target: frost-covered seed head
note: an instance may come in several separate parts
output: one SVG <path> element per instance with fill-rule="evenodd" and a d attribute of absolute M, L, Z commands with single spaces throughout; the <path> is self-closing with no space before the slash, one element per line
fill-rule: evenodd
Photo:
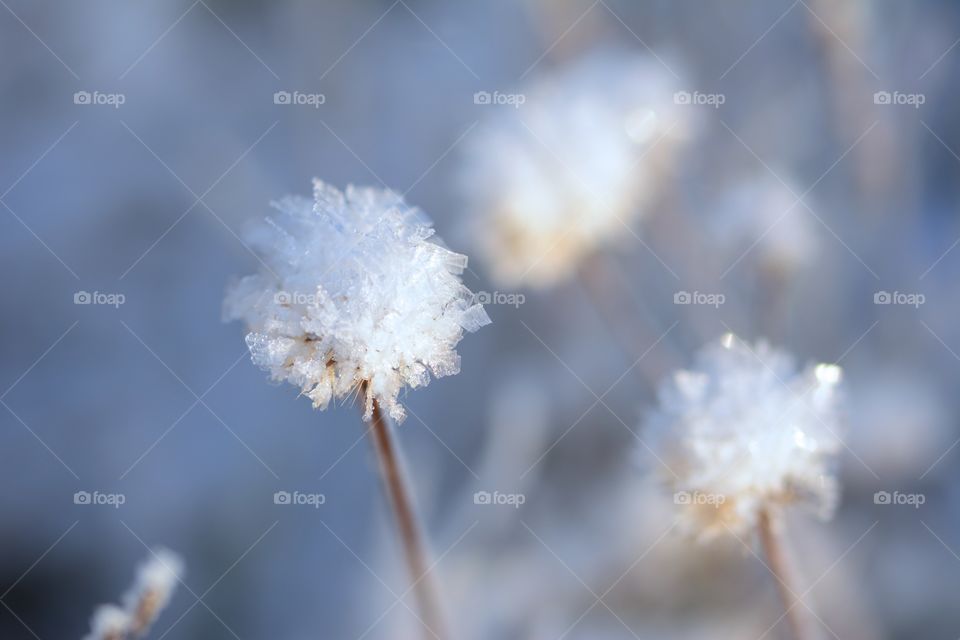
<path fill-rule="evenodd" d="M 365 419 L 371 418 L 373 399 L 384 406 L 395 420 L 402 420 L 405 412 L 397 400 L 401 388 L 425 386 L 431 378 L 455 374 L 461 365 L 455 348 L 465 330 L 471 332 L 490 322 L 488 316 L 459 278 L 467 263 L 466 256 L 449 251 L 435 235 L 429 218 L 392 191 L 348 186 L 344 193 L 315 179 L 313 200 L 291 197 L 274 204 L 279 213 L 253 229 L 248 238 L 266 266 L 260 273 L 243 278 L 229 290 L 225 305 L 225 318 L 244 320 L 250 330 L 245 338 L 254 362 L 269 372 L 274 380 L 293 383 L 321 409 L 337 398 L 345 398 L 364 385 L 367 391 Z"/>
<path fill-rule="evenodd" d="M 472 211 L 471 237 L 495 278 L 506 285 L 550 286 L 571 275 L 584 258 L 602 245 L 631 235 L 630 226 L 650 202 L 678 140 L 685 136 L 688 110 L 674 103 L 675 80 L 659 61 L 631 53 L 608 51 L 593 53 L 522 90 L 525 101 L 516 107 L 500 105 L 487 107 L 491 115 L 468 140 L 461 180 L 466 204 Z"/>
<path fill-rule="evenodd" d="M 83 640 L 125 640 L 144 636 L 161 611 L 166 607 L 184 570 L 183 561 L 178 555 L 168 550 L 162 548 L 152 552 L 150 557 L 138 568 L 136 579 L 132 587 L 124 595 L 122 608 L 112 604 L 101 605 L 95 611 L 91 621 L 91 631 Z"/>
<path fill-rule="evenodd" d="M 839 491 L 830 467 L 841 444 L 836 434 L 839 427 L 837 400 L 842 369 L 834 365 L 818 364 L 798 372 L 792 357 L 761 342 L 751 347 L 729 333 L 700 352 L 692 369 L 678 372 L 659 389 L 659 408 L 648 417 L 652 448 L 665 469 L 664 474 L 688 528 L 706 538 L 728 529 L 739 535 L 753 528 L 762 510 L 798 502 L 817 508 L 823 518 L 831 515 Z"/>

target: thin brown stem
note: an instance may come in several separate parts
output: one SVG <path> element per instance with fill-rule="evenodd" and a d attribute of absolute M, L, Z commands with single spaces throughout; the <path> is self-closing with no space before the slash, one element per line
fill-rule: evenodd
<path fill-rule="evenodd" d="M 437 593 L 429 572 L 428 555 L 401 454 L 395 441 L 391 425 L 385 416 L 378 402 L 374 399 L 370 432 L 377 456 L 381 478 L 393 511 L 414 593 L 418 605 L 424 637 L 430 640 L 446 640 L 449 636 L 446 631 Z"/>
<path fill-rule="evenodd" d="M 758 524 L 758 533 L 766 559 L 767 567 L 773 575 L 778 593 L 785 609 L 785 615 L 792 640 L 809 640 L 814 637 L 810 632 L 808 622 L 801 609 L 803 605 L 796 594 L 798 587 L 794 574 L 793 567 L 782 539 L 775 527 L 769 512 L 765 510 L 760 513 Z"/>

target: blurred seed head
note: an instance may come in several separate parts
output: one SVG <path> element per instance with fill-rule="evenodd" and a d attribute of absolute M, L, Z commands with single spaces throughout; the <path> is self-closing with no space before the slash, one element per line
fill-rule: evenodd
<path fill-rule="evenodd" d="M 587 254 L 632 233 L 632 226 L 644 213 L 657 191 L 659 179 L 688 127 L 689 109 L 674 103 L 675 79 L 662 64 L 651 58 L 631 53 L 605 51 L 593 53 L 536 81 L 519 94 L 525 99 L 515 107 L 490 105 L 490 115 L 468 142 L 462 177 L 464 198 L 471 215 L 473 240 L 496 280 L 504 285 L 548 287 L 570 276 Z"/>
<path fill-rule="evenodd" d="M 651 445 L 661 466 L 687 529 L 703 538 L 729 531 L 739 536 L 753 529 L 762 510 L 798 503 L 815 508 L 824 517 L 831 515 L 839 489 L 831 468 L 841 444 L 836 434 L 839 430 L 838 393 L 843 372 L 835 365 L 817 364 L 798 371 L 791 356 L 762 342 L 751 346 L 730 333 L 701 350 L 692 369 L 676 372 L 659 390 L 659 407 L 647 417 Z"/>

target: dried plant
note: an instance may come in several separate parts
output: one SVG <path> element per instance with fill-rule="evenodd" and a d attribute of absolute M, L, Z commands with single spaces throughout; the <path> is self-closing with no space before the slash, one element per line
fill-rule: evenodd
<path fill-rule="evenodd" d="M 432 375 L 438 377 L 457 373 L 461 362 L 455 348 L 465 331 L 473 331 L 490 322 L 488 316 L 459 278 L 467 263 L 466 256 L 452 252 L 435 239 L 433 227 L 425 215 L 389 190 L 348 187 L 344 193 L 318 180 L 314 184 L 314 201 L 289 197 L 276 205 L 280 215 L 254 228 L 249 240 L 259 251 L 264 269 L 243 279 L 228 291 L 225 307 L 226 318 L 246 321 L 249 331 L 245 338 L 254 362 L 271 373 L 272 379 L 294 383 L 321 410 L 333 400 L 359 393 L 365 397 L 364 421 L 368 421 L 387 494 L 392 504 L 412 583 L 418 597 L 424 625 L 430 636 L 442 635 L 443 626 L 437 597 L 430 585 L 426 550 L 400 454 L 384 411 L 399 422 L 406 415 L 397 398 L 401 388 L 426 386 Z"/>
<path fill-rule="evenodd" d="M 816 364 L 798 372 L 791 356 L 762 342 L 751 346 L 729 333 L 700 352 L 692 369 L 678 372 L 660 388 L 659 407 L 648 418 L 652 446 L 673 494 L 686 530 L 703 540 L 725 533 L 740 537 L 755 531 L 766 553 L 768 569 L 774 574 L 796 636 L 803 624 L 793 600 L 797 589 L 779 531 L 779 515 L 784 507 L 798 503 L 814 508 L 825 518 L 831 515 L 836 503 L 838 484 L 831 467 L 841 444 L 836 434 L 839 429 L 838 390 L 842 372 L 836 365 Z"/>

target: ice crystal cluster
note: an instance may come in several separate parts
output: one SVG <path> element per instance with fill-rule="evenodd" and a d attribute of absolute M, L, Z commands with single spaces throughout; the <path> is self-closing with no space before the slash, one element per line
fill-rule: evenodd
<path fill-rule="evenodd" d="M 274 204 L 279 214 L 252 229 L 249 240 L 262 259 L 263 269 L 257 274 L 245 277 L 229 290 L 225 305 L 225 318 L 244 320 L 249 329 L 246 339 L 254 363 L 268 371 L 274 380 L 294 383 L 319 409 L 364 387 L 366 391 L 365 419 L 371 419 L 373 400 L 384 406 L 395 420 L 402 420 L 405 412 L 397 399 L 401 388 L 426 386 L 430 378 L 458 373 L 460 361 L 455 348 L 465 330 L 472 332 L 489 322 L 488 316 L 459 278 L 467 263 L 466 256 L 449 251 L 436 237 L 429 218 L 392 191 L 348 186 L 344 192 L 315 179 L 313 200 L 291 197 Z"/>
<path fill-rule="evenodd" d="M 799 503 L 815 507 L 824 518 L 831 514 L 838 491 L 831 467 L 839 446 L 838 388 L 842 371 L 835 365 L 817 364 L 798 371 L 792 357 L 761 342 L 752 347 L 729 333 L 700 352 L 692 369 L 678 372 L 659 389 L 659 408 L 648 417 L 652 446 L 688 530 L 706 538 L 728 530 L 738 535 L 753 528 L 762 510 L 774 510 L 786 504 Z"/>
<path fill-rule="evenodd" d="M 177 554 L 165 549 L 158 549 L 152 553 L 150 558 L 139 567 L 134 585 L 124 596 L 122 607 L 111 604 L 103 605 L 97 608 L 91 620 L 91 631 L 84 640 L 121 640 L 140 637 L 146 634 L 153 622 L 168 603 L 177 583 L 184 571 L 183 561 Z"/>
<path fill-rule="evenodd" d="M 676 104 L 674 78 L 661 62 L 629 52 L 598 51 L 544 77 L 502 105 L 492 98 L 485 107 L 489 115 L 467 142 L 461 182 L 467 205 L 472 211 L 472 237 L 495 278 L 505 285 L 549 286 L 571 275 L 583 258 L 601 245 L 632 234 L 632 225 L 654 197 L 665 167 L 687 129 L 689 106 Z"/>

